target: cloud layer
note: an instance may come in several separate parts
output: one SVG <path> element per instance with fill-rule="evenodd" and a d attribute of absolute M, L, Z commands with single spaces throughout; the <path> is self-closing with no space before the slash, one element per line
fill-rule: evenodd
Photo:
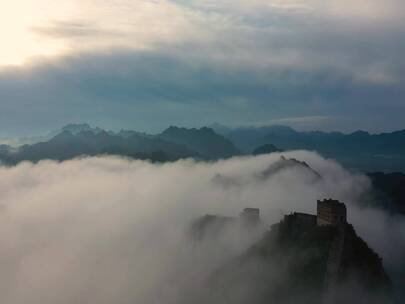
<path fill-rule="evenodd" d="M 404 128 L 401 113 L 405 110 L 404 97 L 405 77 L 402 56 L 404 52 L 404 6 L 402 1 L 323 1 L 314 0 L 262 1 L 208 1 L 142 1 L 64 1 L 37 0 L 36 11 L 29 4 L 31 16 L 41 15 L 37 18 L 21 17 L 32 41 L 40 41 L 42 47 L 49 45 L 49 51 L 37 52 L 20 67 L 2 67 L 0 73 L 1 128 L 4 133 L 27 133 L 29 129 L 39 132 L 74 121 L 85 121 L 109 128 L 137 128 L 145 130 L 159 130 L 170 124 L 179 124 L 187 126 L 208 124 L 217 121 L 232 125 L 263 124 L 285 120 L 306 122 L 293 125 L 308 129 L 318 128 L 348 130 L 361 128 L 378 131 Z M 11 48 L 20 36 L 3 43 Z M 22 42 L 15 50 L 29 50 Z M 14 20 L 20 20 L 13 7 Z M 328 117 L 321 121 L 311 117 Z M 20 0 L 22 8 L 26 0 Z"/>
<path fill-rule="evenodd" d="M 301 151 L 284 154 L 307 162 L 325 178 L 317 182 L 302 168 L 292 168 L 278 173 L 264 180 L 256 178 L 260 172 L 279 159 L 279 154 L 233 159 L 211 163 L 198 163 L 188 160 L 160 165 L 117 158 L 85 158 L 58 163 L 46 161 L 35 164 L 25 163 L 10 168 L 0 167 L 0 259 L 2 267 L 0 274 L 0 297 L 3 303 L 102 303 L 156 303 L 157 299 L 165 298 L 165 303 L 181 303 L 186 290 L 191 290 L 200 283 L 202 278 L 224 261 L 242 252 L 257 236 L 242 236 L 236 232 L 231 233 L 216 246 L 208 246 L 196 254 L 184 235 L 192 218 L 208 213 L 235 216 L 246 206 L 260 207 L 267 225 L 279 221 L 283 215 L 293 211 L 315 213 L 316 199 L 331 197 L 345 201 L 348 206 L 349 221 L 353 223 L 357 231 L 384 259 L 388 269 L 400 269 L 405 248 L 403 219 L 394 219 L 379 210 L 360 207 L 361 199 L 370 185 L 364 176 L 351 175 L 335 163 L 308 152 Z M 238 186 L 224 186 L 214 177 L 220 174 L 238 181 Z"/>

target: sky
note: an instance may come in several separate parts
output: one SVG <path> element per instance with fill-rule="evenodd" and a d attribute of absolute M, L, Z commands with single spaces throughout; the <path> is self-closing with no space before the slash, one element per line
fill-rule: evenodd
<path fill-rule="evenodd" d="M 385 132 L 404 128 L 405 99 L 405 3 L 401 0 L 327 0 L 152 0 L 16 0 L 1 2 L 0 14 L 0 136 L 34 134 L 58 128 L 66 123 L 85 122 L 109 129 L 136 129 L 155 133 L 172 124 L 190 127 L 208 125 L 216 122 L 231 126 L 283 124 L 302 130 L 338 130 L 346 132 L 362 129 L 372 132 Z"/>

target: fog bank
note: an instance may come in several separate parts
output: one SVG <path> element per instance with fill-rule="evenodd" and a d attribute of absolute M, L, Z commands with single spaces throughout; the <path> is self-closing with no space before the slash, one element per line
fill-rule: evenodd
<path fill-rule="evenodd" d="M 394 218 L 380 210 L 362 206 L 364 195 L 369 190 L 370 182 L 365 176 L 349 173 L 332 160 L 327 160 L 312 152 L 296 151 L 281 154 L 287 157 L 293 157 L 306 162 L 323 177 L 315 181 L 305 168 L 288 168 L 262 179 L 259 174 L 281 157 L 278 153 L 263 156 L 238 158 L 209 163 L 184 160 L 173 163 L 156 164 L 113 157 L 98 157 L 77 159 L 60 163 L 44 161 L 37 164 L 23 163 L 13 167 L 0 167 L 0 299 L 2 303 L 16 304 L 87 303 L 180 303 L 185 293 L 198 285 L 204 276 L 226 260 L 247 248 L 259 236 L 255 235 L 239 235 L 238 231 L 229 232 L 219 245 L 205 247 L 196 253 L 184 232 L 194 218 L 208 213 L 235 216 L 245 207 L 261 208 L 263 218 L 267 225 L 277 222 L 285 215 L 293 211 L 316 213 L 316 200 L 330 197 L 346 202 L 348 209 L 348 218 L 362 238 L 383 257 L 389 269 L 404 269 L 402 258 L 405 254 L 405 223 L 403 218 Z M 223 177 L 231 183 L 218 182 L 218 176 Z"/>

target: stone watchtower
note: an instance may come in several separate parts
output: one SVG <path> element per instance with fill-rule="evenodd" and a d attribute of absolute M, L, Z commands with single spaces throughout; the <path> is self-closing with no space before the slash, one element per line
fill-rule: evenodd
<path fill-rule="evenodd" d="M 346 207 L 344 203 L 342 203 L 337 200 L 327 199 L 322 201 L 318 200 L 317 203 L 317 226 L 328 225 L 336 225 L 346 223 L 347 215 Z"/>

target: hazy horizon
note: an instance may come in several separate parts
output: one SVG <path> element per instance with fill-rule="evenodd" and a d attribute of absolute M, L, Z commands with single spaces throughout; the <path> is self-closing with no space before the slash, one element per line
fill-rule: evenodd
<path fill-rule="evenodd" d="M 57 124 L 49 129 L 43 129 L 22 131 L 18 133 L 6 132 L 0 132 L 0 140 L 5 139 L 14 140 L 35 137 L 42 137 L 47 136 L 61 130 L 64 127 L 68 125 L 88 125 L 93 128 L 99 128 L 105 131 L 111 131 L 116 133 L 122 130 L 135 131 L 148 134 L 155 135 L 160 133 L 172 126 L 181 128 L 192 129 L 198 129 L 206 127 L 211 128 L 216 126 L 231 129 L 254 128 L 283 127 L 288 127 L 298 132 L 315 132 L 334 133 L 336 132 L 348 135 L 359 131 L 368 133 L 374 135 L 389 133 L 405 130 L 405 127 L 401 129 L 396 129 L 381 131 L 374 131 L 363 129 L 346 130 L 314 128 L 300 127 L 293 124 L 281 123 L 258 124 L 226 125 L 218 122 L 214 122 L 204 125 L 183 125 L 171 124 L 154 130 L 131 128 L 125 128 L 117 126 L 113 128 L 106 127 L 102 125 L 94 125 L 87 122 L 82 122 L 78 121 L 76 122 L 72 122 L 65 124 Z"/>

